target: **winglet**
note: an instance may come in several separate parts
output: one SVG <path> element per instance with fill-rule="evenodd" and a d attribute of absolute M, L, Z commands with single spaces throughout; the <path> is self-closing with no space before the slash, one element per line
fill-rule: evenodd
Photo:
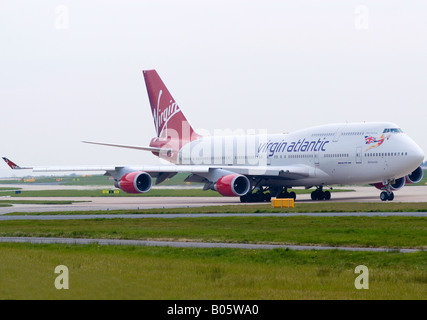
<path fill-rule="evenodd" d="M 11 169 L 21 169 L 21 167 L 17 165 L 13 162 L 5 157 L 2 158 Z"/>

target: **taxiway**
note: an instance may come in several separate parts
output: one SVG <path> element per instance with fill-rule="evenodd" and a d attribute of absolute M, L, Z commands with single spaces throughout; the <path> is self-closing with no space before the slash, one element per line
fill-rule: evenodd
<path fill-rule="evenodd" d="M 15 212 L 47 212 L 70 211 L 88 211 L 131 210 L 135 210 L 159 208 L 179 208 L 209 206 L 228 205 L 236 205 L 241 204 L 238 197 L 153 197 L 145 196 L 143 197 L 26 197 L 12 198 L 17 201 L 22 200 L 51 200 L 56 201 L 60 200 L 79 201 L 69 205 L 39 204 L 14 204 L 10 207 L 0 207 L 0 215 Z M 341 192 L 333 193 L 330 203 L 337 202 L 382 202 L 379 198 L 379 191 L 372 187 L 345 187 L 355 190 L 354 192 Z M 427 202 L 427 187 L 423 186 L 408 186 L 395 192 L 395 198 L 394 202 Z M 296 206 L 299 203 L 314 203 L 310 198 L 310 194 L 303 194 L 297 196 Z"/>

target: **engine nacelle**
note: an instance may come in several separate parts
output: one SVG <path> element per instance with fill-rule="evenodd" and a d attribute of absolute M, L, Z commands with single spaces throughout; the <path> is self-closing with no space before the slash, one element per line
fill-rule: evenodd
<path fill-rule="evenodd" d="M 396 179 L 394 183 L 392 184 L 391 185 L 391 190 L 393 191 L 401 189 L 405 184 L 405 177 L 401 177 L 403 178 Z M 385 185 L 381 182 L 373 184 L 376 188 L 380 190 L 384 190 L 386 189 Z"/>
<path fill-rule="evenodd" d="M 410 174 L 405 177 L 406 181 L 406 183 L 410 184 L 415 183 L 416 183 L 420 182 L 423 177 L 423 171 L 421 167 L 418 167 L 417 169 Z"/>
<path fill-rule="evenodd" d="M 214 186 L 215 190 L 224 196 L 240 196 L 244 195 L 249 192 L 250 186 L 250 181 L 246 176 L 238 174 L 231 174 L 220 177 Z"/>
<path fill-rule="evenodd" d="M 133 194 L 142 193 L 148 192 L 151 188 L 152 184 L 152 178 L 148 173 L 140 171 L 135 171 L 126 174 L 122 177 L 116 186 L 125 192 Z"/>

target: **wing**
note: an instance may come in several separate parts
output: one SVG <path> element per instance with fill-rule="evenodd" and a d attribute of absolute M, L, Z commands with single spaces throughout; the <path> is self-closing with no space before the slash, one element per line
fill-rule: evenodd
<path fill-rule="evenodd" d="M 144 166 L 128 166 L 122 165 L 100 166 L 50 166 L 46 167 L 38 166 L 29 166 L 21 167 L 4 156 L 3 159 L 10 168 L 14 170 L 31 170 L 38 173 L 45 172 L 56 172 L 99 171 L 118 178 L 118 172 L 124 172 L 141 171 L 149 173 L 153 177 L 157 177 L 162 174 L 190 173 L 191 174 L 211 174 L 217 171 L 227 172 L 239 174 L 247 176 L 265 176 L 282 178 L 290 180 L 299 179 L 310 176 L 310 167 L 306 166 L 236 166 L 204 165 L 170 165 L 154 166 L 150 165 Z"/>

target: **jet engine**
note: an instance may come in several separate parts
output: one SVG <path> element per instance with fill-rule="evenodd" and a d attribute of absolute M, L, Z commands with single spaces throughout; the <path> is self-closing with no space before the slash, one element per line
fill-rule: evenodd
<path fill-rule="evenodd" d="M 214 189 L 222 195 L 225 196 L 240 196 L 244 195 L 249 192 L 250 186 L 250 181 L 246 176 L 238 174 L 231 174 L 220 177 L 214 185 Z"/>
<path fill-rule="evenodd" d="M 152 178 L 148 173 L 140 171 L 135 171 L 126 174 L 122 176 L 122 177 L 116 186 L 124 191 L 124 192 L 134 194 L 140 193 L 144 193 L 148 192 L 151 188 L 152 184 Z"/>
<path fill-rule="evenodd" d="M 406 179 L 406 183 L 410 184 L 414 183 L 418 183 L 423 177 L 423 171 L 421 167 L 418 167 L 417 169 L 410 174 L 405 177 Z"/>
<path fill-rule="evenodd" d="M 391 184 L 391 191 L 393 191 L 401 189 L 405 184 L 405 177 L 402 177 L 398 179 L 395 179 L 394 183 Z M 386 190 L 386 189 L 385 185 L 381 182 L 373 184 L 377 189 L 382 190 Z"/>

